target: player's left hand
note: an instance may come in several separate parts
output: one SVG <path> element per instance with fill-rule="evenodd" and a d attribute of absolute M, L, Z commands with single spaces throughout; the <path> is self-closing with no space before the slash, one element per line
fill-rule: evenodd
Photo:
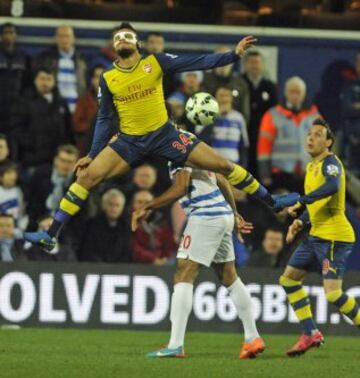
<path fill-rule="evenodd" d="M 254 46 L 254 45 L 257 41 L 257 39 L 255 37 L 251 36 L 246 36 L 238 43 L 235 49 L 235 53 L 241 57 L 242 56 L 243 56 L 246 50 Z"/>
<path fill-rule="evenodd" d="M 301 207 L 301 203 L 299 202 L 294 205 L 288 208 L 287 209 L 287 213 L 291 216 L 295 218 L 298 216 L 298 212 Z"/>
<path fill-rule="evenodd" d="M 145 209 L 146 208 L 140 208 L 140 209 L 133 211 L 132 215 L 131 224 L 131 228 L 134 233 L 138 227 L 139 220 L 143 219 L 141 218 L 145 218 L 149 215 L 150 211 Z"/>

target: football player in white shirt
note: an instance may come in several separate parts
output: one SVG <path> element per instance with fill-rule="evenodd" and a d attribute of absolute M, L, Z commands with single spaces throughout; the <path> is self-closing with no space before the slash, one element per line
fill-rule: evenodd
<path fill-rule="evenodd" d="M 132 214 L 132 230 L 135 231 L 141 218 L 147 215 L 151 210 L 179 201 L 188 218 L 187 222 L 177 254 L 177 267 L 174 279 L 174 289 L 171 302 L 170 320 L 172 324 L 170 340 L 167 346 L 157 351 L 148 353 L 148 357 L 185 357 L 184 350 L 184 340 L 187 322 L 192 308 L 193 300 L 193 285 L 201 265 L 209 267 L 213 266 L 220 281 L 228 290 L 244 328 L 244 341 L 239 357 L 243 359 L 254 358 L 259 353 L 264 351 L 265 345 L 257 330 L 252 308 L 251 297 L 246 287 L 237 275 L 232 235 L 234 228 L 236 232 L 249 233 L 252 229 L 252 225 L 244 221 L 237 212 L 231 187 L 223 176 L 208 171 L 176 166 L 170 163 L 170 171 L 174 184 L 165 192 Z"/>

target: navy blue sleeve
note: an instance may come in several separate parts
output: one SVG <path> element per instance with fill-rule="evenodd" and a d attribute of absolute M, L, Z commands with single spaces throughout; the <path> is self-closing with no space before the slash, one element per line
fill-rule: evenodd
<path fill-rule="evenodd" d="M 92 158 L 96 157 L 99 152 L 103 149 L 108 142 L 111 136 L 110 134 L 111 130 L 111 120 L 114 115 L 115 111 L 113 103 L 112 96 L 108 88 L 102 74 L 100 78 L 98 97 L 99 107 L 97 114 L 94 134 L 90 151 L 88 156 Z"/>
<path fill-rule="evenodd" d="M 301 214 L 299 218 L 303 223 L 304 227 L 305 226 L 307 225 L 310 224 L 310 220 L 308 211 L 305 209 L 302 214 Z"/>
<path fill-rule="evenodd" d="M 327 181 L 324 184 L 314 191 L 300 198 L 300 202 L 303 204 L 310 204 L 316 201 L 327 197 L 334 194 L 339 190 L 340 186 L 340 179 L 342 168 L 340 164 L 337 159 L 333 155 L 329 155 L 324 161 L 322 167 L 322 172 Z"/>
<path fill-rule="evenodd" d="M 173 73 L 178 72 L 182 72 L 198 70 L 205 70 L 227 65 L 235 62 L 239 60 L 239 56 L 233 51 L 229 51 L 231 52 L 223 53 L 206 54 L 198 55 L 180 55 L 182 56 L 171 54 L 154 54 L 164 72 L 169 72 Z"/>

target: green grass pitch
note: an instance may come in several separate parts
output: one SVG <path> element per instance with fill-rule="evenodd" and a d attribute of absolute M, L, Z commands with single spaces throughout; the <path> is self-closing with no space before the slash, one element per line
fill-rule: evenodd
<path fill-rule="evenodd" d="M 339 378 L 360 377 L 360 337 L 326 337 L 326 343 L 323 347 L 309 351 L 305 356 L 290 359 L 283 354 L 296 339 L 297 335 L 265 335 L 264 338 L 268 348 L 261 356 L 253 360 L 239 360 L 238 355 L 242 335 L 211 333 L 188 333 L 186 343 L 187 359 L 170 359 L 154 360 L 145 358 L 145 353 L 155 349 L 168 340 L 168 334 L 164 332 L 56 329 L 22 329 L 18 330 L 0 330 L 0 378 L 42 378 L 72 378 L 113 377 L 136 378 L 167 377 L 171 378 L 232 377 L 293 378 L 297 377 L 306 378 L 314 377 Z"/>

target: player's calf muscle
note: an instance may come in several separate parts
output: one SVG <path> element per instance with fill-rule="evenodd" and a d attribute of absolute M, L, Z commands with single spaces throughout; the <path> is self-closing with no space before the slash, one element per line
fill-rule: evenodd
<path fill-rule="evenodd" d="M 338 279 L 324 279 L 323 282 L 324 289 L 325 293 L 327 293 L 342 289 L 342 280 Z"/>

